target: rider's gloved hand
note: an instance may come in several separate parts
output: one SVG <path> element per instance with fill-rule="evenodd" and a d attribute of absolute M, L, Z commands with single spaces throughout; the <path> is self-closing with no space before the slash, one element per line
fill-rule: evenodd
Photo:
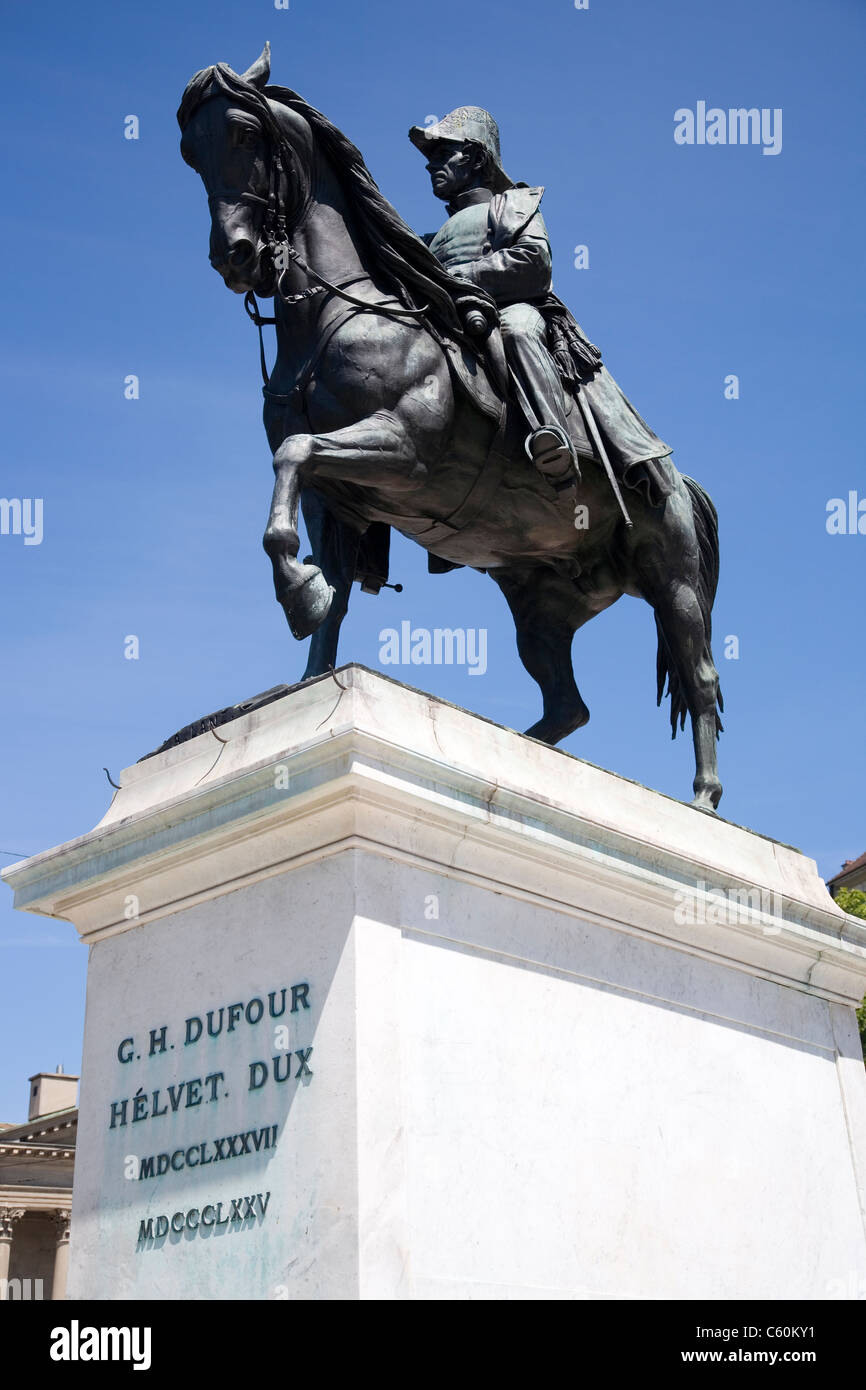
<path fill-rule="evenodd" d="M 455 301 L 467 334 L 474 337 L 486 337 L 499 322 L 499 315 L 495 304 L 487 297 L 476 292 L 460 296 Z"/>

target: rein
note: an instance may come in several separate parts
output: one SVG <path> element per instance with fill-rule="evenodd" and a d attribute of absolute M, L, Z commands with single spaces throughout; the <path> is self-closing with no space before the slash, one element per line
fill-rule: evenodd
<path fill-rule="evenodd" d="M 283 302 L 287 304 L 294 303 L 326 290 L 339 296 L 356 307 L 365 311 L 380 312 L 399 319 L 421 319 L 429 312 L 429 304 L 422 309 L 398 308 L 359 299 L 348 293 L 339 285 L 333 284 L 305 263 L 296 250 L 287 240 L 280 249 L 307 277 L 316 280 L 317 284 L 298 295 L 287 296 L 283 293 L 281 284 L 282 278 L 288 268 L 282 270 L 277 281 L 277 289 Z"/>
<path fill-rule="evenodd" d="M 260 314 L 254 292 L 247 292 L 243 300 L 245 311 L 258 329 L 262 378 L 266 394 L 273 396 L 277 394 L 268 390 L 270 376 L 267 367 L 263 335 L 262 330 L 263 326 L 275 326 L 277 321 L 275 316 L 264 316 Z M 317 362 L 324 348 L 330 340 L 336 327 L 340 327 L 347 318 L 357 312 L 354 299 L 350 296 L 343 296 L 349 299 L 352 306 L 347 312 L 339 316 L 319 345 L 314 357 Z M 291 304 L 327 292 L 323 286 L 316 286 L 298 295 L 287 297 L 281 294 L 280 298 L 285 302 Z M 383 313 L 388 306 L 380 306 L 364 301 L 357 301 L 366 310 Z M 341 283 L 347 285 L 366 278 L 366 272 L 360 272 Z M 342 285 L 333 286 L 338 295 L 342 293 Z"/>
<path fill-rule="evenodd" d="M 406 308 L 384 302 L 371 302 L 352 295 L 344 287 L 362 278 L 369 278 L 365 272 L 338 283 L 332 283 L 304 261 L 289 239 L 285 218 L 279 207 L 280 175 L 285 172 L 281 143 L 272 139 L 273 146 L 267 197 L 249 192 L 234 195 L 235 200 L 260 204 L 265 207 L 262 234 L 276 273 L 275 293 L 287 307 L 292 307 L 322 294 L 337 295 L 357 311 L 387 316 L 399 321 L 422 322 L 429 311 L 429 304 L 420 309 Z M 276 317 L 261 315 L 254 294 L 251 290 L 244 297 L 244 308 L 258 330 L 262 379 L 266 387 L 269 381 L 262 328 L 266 325 L 276 325 Z M 286 260 L 297 267 L 308 279 L 315 282 L 299 293 L 289 294 L 283 290 L 283 279 L 289 269 Z M 220 191 L 209 196 L 209 204 L 226 195 Z"/>

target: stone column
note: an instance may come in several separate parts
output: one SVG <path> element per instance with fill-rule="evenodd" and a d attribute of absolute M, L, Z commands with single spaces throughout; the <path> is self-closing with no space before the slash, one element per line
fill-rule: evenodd
<path fill-rule="evenodd" d="M 2 1206 L 0 1210 L 0 1301 L 5 1300 L 11 1260 L 11 1252 L 15 1226 L 25 1213 L 25 1209 Z"/>
<path fill-rule="evenodd" d="M 66 1296 L 67 1275 L 69 1254 L 70 1226 L 71 1210 L 64 1208 L 55 1208 L 52 1214 L 55 1226 L 56 1242 L 54 1268 L 51 1297 L 53 1301 L 64 1300 Z"/>

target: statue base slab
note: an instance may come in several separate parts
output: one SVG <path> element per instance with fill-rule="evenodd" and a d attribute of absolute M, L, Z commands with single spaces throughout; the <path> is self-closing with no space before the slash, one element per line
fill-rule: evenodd
<path fill-rule="evenodd" d="M 866 1084 L 854 1009 L 866 990 L 866 926 L 837 909 L 810 860 L 788 848 L 354 665 L 127 769 L 107 815 L 91 833 L 6 870 L 20 908 L 73 921 L 90 950 L 78 1148 L 74 1185 L 69 1297 L 85 1299 L 781 1299 L 861 1296 L 866 1289 Z"/>

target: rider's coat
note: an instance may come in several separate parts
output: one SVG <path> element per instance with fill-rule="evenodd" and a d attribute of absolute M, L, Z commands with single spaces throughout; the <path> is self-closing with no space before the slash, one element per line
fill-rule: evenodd
<path fill-rule="evenodd" d="M 552 258 L 548 233 L 539 207 L 544 189 L 519 186 L 494 195 L 489 201 L 472 203 L 453 212 L 429 243 L 430 249 L 450 274 L 487 292 L 499 306 L 505 332 L 533 330 L 526 314 L 509 312 L 511 306 L 530 306 L 544 321 L 548 342 L 555 324 L 587 347 L 587 359 L 574 374 L 597 422 L 613 468 L 626 486 L 643 488 L 652 502 L 660 502 L 672 489 L 672 468 L 665 461 L 671 450 L 644 422 L 607 370 L 564 304 L 552 292 Z"/>
<path fill-rule="evenodd" d="M 530 432 L 552 424 L 567 436 L 570 432 L 577 452 L 592 453 L 588 438 L 573 429 L 580 416 L 569 422 L 568 405 L 559 372 L 547 346 L 547 327 L 536 303 L 543 301 L 550 291 L 552 266 L 549 239 L 538 206 L 541 190 L 520 190 L 521 196 L 508 198 L 507 205 L 512 221 L 519 215 L 523 224 L 506 245 L 494 246 L 494 231 L 501 235 L 503 222 L 492 223 L 490 215 L 492 192 L 483 188 L 465 192 L 455 205 L 449 204 L 450 217 L 431 242 L 431 250 L 452 275 L 486 292 L 498 307 L 507 363 Z"/>
<path fill-rule="evenodd" d="M 551 291 L 552 259 L 548 233 L 539 208 L 542 189 L 514 189 L 491 200 L 472 204 L 454 212 L 431 240 L 430 249 L 452 275 L 469 281 L 487 292 L 499 306 L 541 300 Z"/>

